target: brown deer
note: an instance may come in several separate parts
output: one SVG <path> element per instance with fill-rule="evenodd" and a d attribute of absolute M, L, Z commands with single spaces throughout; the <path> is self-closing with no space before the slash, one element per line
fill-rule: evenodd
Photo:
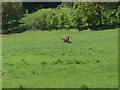
<path fill-rule="evenodd" d="M 68 37 L 64 36 L 63 38 L 62 36 L 62 40 L 65 42 L 68 42 L 69 40 L 69 35 Z"/>

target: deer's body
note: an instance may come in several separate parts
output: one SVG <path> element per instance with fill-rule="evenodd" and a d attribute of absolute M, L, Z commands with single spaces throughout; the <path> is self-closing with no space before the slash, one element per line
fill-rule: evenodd
<path fill-rule="evenodd" d="M 62 38 L 64 42 L 68 42 L 69 40 L 69 36 L 67 37 L 66 36 L 62 37 Z"/>

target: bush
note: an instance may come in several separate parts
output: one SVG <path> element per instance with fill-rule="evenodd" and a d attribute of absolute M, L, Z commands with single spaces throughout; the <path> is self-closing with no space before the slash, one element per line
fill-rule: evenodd
<path fill-rule="evenodd" d="M 57 29 L 59 24 L 58 22 L 58 18 L 56 14 L 57 13 L 52 13 L 52 17 L 50 21 L 50 27 L 53 29 Z"/>
<path fill-rule="evenodd" d="M 56 65 L 57 64 L 62 64 L 64 62 L 62 60 L 58 59 L 57 61 L 53 62 L 52 63 Z"/>
<path fill-rule="evenodd" d="M 79 10 L 77 8 L 74 12 L 73 16 L 74 20 L 74 26 L 79 30 L 80 30 L 80 26 L 84 25 L 83 24 L 82 18 L 79 16 Z"/>
<path fill-rule="evenodd" d="M 40 63 L 42 64 L 40 65 L 44 65 L 48 63 L 44 61 Z"/>
<path fill-rule="evenodd" d="M 23 89 L 25 87 L 21 84 L 19 84 L 19 88 Z"/>
<path fill-rule="evenodd" d="M 45 30 L 49 28 L 47 28 L 47 24 L 46 17 L 47 17 L 45 13 L 41 14 L 40 16 L 35 18 L 33 22 L 34 27 L 33 25 L 32 29 L 41 30 Z"/>
<path fill-rule="evenodd" d="M 72 18 L 71 13 L 73 12 L 68 10 L 70 9 L 40 9 L 42 10 L 38 10 L 37 12 L 29 14 L 26 14 L 25 17 L 24 17 L 18 22 L 22 24 L 19 25 L 19 28 L 26 30 L 48 30 L 62 28 L 66 27 L 68 28 L 72 25 L 73 21 L 72 23 Z"/>
<path fill-rule="evenodd" d="M 85 84 L 81 84 L 81 87 L 79 88 L 84 88 L 88 89 L 88 88 Z"/>

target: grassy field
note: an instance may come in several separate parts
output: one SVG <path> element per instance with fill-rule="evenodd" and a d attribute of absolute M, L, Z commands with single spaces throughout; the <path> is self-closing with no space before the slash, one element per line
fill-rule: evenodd
<path fill-rule="evenodd" d="M 2 85 L 3 88 L 117 88 L 118 86 L 118 30 L 92 31 L 94 32 L 82 32 L 73 30 L 67 31 L 61 31 L 57 30 L 59 31 L 28 31 L 23 33 L 17 34 L 12 34 L 7 36 L 3 36 L 2 42 L 2 64 L 3 68 Z M 64 43 L 60 38 L 63 36 L 69 36 L 70 38 L 71 43 Z"/>

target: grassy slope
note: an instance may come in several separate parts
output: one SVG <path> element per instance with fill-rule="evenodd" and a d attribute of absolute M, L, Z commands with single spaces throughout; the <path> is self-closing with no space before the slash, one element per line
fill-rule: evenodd
<path fill-rule="evenodd" d="M 118 40 L 117 35 L 117 31 L 109 30 L 111 31 L 103 31 L 89 32 L 67 31 L 50 31 L 52 32 L 46 31 L 43 32 L 39 31 L 30 31 L 19 34 L 15 34 L 8 36 L 4 36 L 3 39 L 3 53 L 2 51 L 3 70 L 4 74 L 3 75 L 3 87 L 17 87 L 15 88 L 22 87 L 41 88 L 45 87 L 56 88 L 60 87 L 65 88 L 63 87 L 78 88 L 86 88 L 84 87 L 93 88 L 114 88 L 118 86 L 118 51 L 117 42 Z M 65 43 L 59 38 L 63 36 L 68 36 L 69 35 L 71 43 Z"/>

